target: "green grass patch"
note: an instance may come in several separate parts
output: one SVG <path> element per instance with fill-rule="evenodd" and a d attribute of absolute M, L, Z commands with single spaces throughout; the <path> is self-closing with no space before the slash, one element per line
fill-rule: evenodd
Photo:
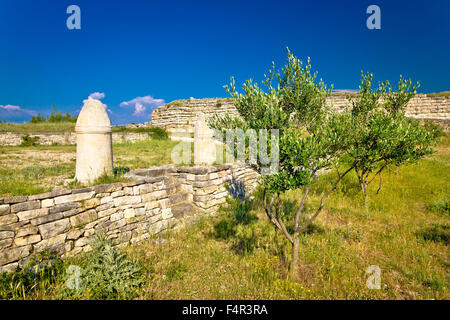
<path fill-rule="evenodd" d="M 429 97 L 450 97 L 450 91 L 442 91 L 444 92 L 435 93 L 431 93 L 425 94 Z"/>
<path fill-rule="evenodd" d="M 73 132 L 75 128 L 75 123 L 71 122 L 57 122 L 53 123 L 49 122 L 41 122 L 37 123 L 0 123 L 0 132 L 10 132 L 33 133 L 49 133 L 56 132 L 54 133 L 67 132 Z"/>
<path fill-rule="evenodd" d="M 75 156 L 76 146 L 52 146 L 37 145 L 31 146 L 0 147 L 0 196 L 30 195 L 50 191 L 56 186 L 71 188 L 80 188 L 84 186 L 73 180 L 75 173 Z M 113 144 L 114 166 L 114 176 L 102 176 L 92 184 L 103 184 L 124 181 L 123 175 L 130 170 L 147 168 L 171 163 L 171 153 L 173 148 L 178 142 L 165 139 L 149 139 L 133 142 L 126 142 Z"/>

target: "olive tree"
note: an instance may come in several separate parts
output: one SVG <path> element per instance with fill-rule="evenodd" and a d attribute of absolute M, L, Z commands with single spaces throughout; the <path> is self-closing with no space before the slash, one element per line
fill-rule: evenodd
<path fill-rule="evenodd" d="M 361 85 L 357 96 L 351 100 L 351 109 L 346 110 L 343 115 L 347 120 L 351 129 L 347 136 L 347 156 L 348 162 L 354 169 L 362 191 L 367 209 L 368 203 L 368 186 L 379 175 L 381 189 L 381 172 L 391 165 L 399 166 L 404 163 L 416 161 L 433 152 L 433 147 L 441 133 L 439 127 L 431 123 L 420 124 L 419 121 L 406 117 L 406 108 L 409 101 L 416 94 L 419 84 L 412 86 L 411 80 L 405 80 L 401 75 L 397 86 L 393 89 L 388 81 L 382 82 L 372 89 L 373 75 L 368 73 L 362 73 Z"/>
<path fill-rule="evenodd" d="M 306 230 L 323 209 L 326 197 L 336 188 L 337 184 L 352 168 L 342 174 L 322 197 L 319 206 L 311 212 L 306 212 L 305 202 L 309 194 L 309 186 L 316 178 L 319 171 L 333 166 L 344 151 L 345 134 L 347 130 L 343 115 L 332 113 L 325 100 L 330 92 L 322 80 L 317 78 L 317 73 L 312 73 L 309 59 L 305 63 L 297 59 L 287 48 L 287 64 L 278 72 L 273 63 L 268 75 L 264 75 L 264 80 L 261 87 L 250 79 L 243 84 L 243 93 L 238 93 L 235 88 L 235 83 L 233 77 L 229 86 L 224 86 L 235 100 L 235 105 L 240 117 L 233 117 L 229 115 L 217 115 L 208 121 L 211 127 L 222 132 L 228 129 L 278 130 L 279 141 L 268 140 L 266 148 L 272 152 L 279 150 L 279 162 L 278 169 L 262 176 L 263 198 L 265 211 L 270 222 L 283 233 L 292 246 L 292 259 L 291 272 L 295 274 L 298 261 L 300 233 Z M 293 231 L 289 231 L 281 216 L 281 197 L 287 190 L 302 190 L 299 194 L 300 203 L 294 217 Z M 264 164 L 259 159 L 252 163 L 253 167 L 261 172 Z M 257 141 L 257 149 L 262 148 L 261 141 Z"/>

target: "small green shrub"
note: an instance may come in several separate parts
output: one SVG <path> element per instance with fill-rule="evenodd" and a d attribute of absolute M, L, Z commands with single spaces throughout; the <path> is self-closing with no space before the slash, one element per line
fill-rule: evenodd
<path fill-rule="evenodd" d="M 432 226 L 426 229 L 421 232 L 417 233 L 417 236 L 421 239 L 426 241 L 441 242 L 447 245 L 450 243 L 450 226 L 446 225 L 437 224 L 433 224 Z"/>
<path fill-rule="evenodd" d="M 160 140 L 164 140 L 168 139 L 168 134 L 166 130 L 162 128 L 157 127 L 153 127 L 151 128 L 150 129 L 151 137 L 154 139 Z"/>
<path fill-rule="evenodd" d="M 442 213 L 450 214 L 450 198 L 446 198 L 448 199 L 439 199 L 430 205 L 428 206 L 429 210 Z"/>
<path fill-rule="evenodd" d="M 21 146 L 29 147 L 30 146 L 37 146 L 38 144 L 39 137 L 30 137 L 28 134 L 21 137 L 21 139 L 22 141 L 20 145 Z"/>
<path fill-rule="evenodd" d="M 148 133 L 151 138 L 159 140 L 163 140 L 168 139 L 168 134 L 166 130 L 162 128 L 158 127 L 146 127 L 128 128 L 124 126 L 120 126 L 122 127 L 115 127 L 113 128 L 113 132 L 123 132 L 144 133 Z"/>
<path fill-rule="evenodd" d="M 128 258 L 128 256 L 113 247 L 111 241 L 107 239 L 105 232 L 99 232 L 90 243 L 92 250 L 86 257 L 86 262 L 81 267 L 80 281 L 81 291 L 90 298 L 95 299 L 113 299 L 117 298 L 122 299 L 132 298 L 135 290 L 141 285 L 140 272 L 140 268 Z"/>
<path fill-rule="evenodd" d="M 122 175 L 123 175 L 129 172 L 130 170 L 130 168 L 129 167 L 119 166 L 118 167 L 114 167 L 113 172 L 115 176 Z"/>

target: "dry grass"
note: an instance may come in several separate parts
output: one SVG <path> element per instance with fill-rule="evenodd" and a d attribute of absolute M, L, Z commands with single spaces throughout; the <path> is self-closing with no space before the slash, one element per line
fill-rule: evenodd
<path fill-rule="evenodd" d="M 242 206 L 234 202 L 214 217 L 204 218 L 198 225 L 169 233 L 162 244 L 154 240 L 136 245 L 128 249 L 128 253 L 152 271 L 144 286 L 136 295 L 142 299 L 449 299 L 449 269 L 450 263 L 449 250 L 450 224 L 448 212 L 431 211 L 426 208 L 439 199 L 449 199 L 450 189 L 449 169 L 441 161 L 424 160 L 383 174 L 383 186 L 379 194 L 374 193 L 378 186 L 372 186 L 369 211 L 364 210 L 356 179 L 349 176 L 337 193 L 333 194 L 326 204 L 326 209 L 310 230 L 301 236 L 299 272 L 293 280 L 286 275 L 290 260 L 290 247 L 281 234 L 277 234 L 269 224 L 258 202 L 254 203 L 245 213 L 246 218 L 242 219 Z M 366 287 L 367 278 L 366 268 L 375 264 L 381 268 L 381 290 L 371 290 Z M 295 208 L 302 192 L 290 192 L 283 200 L 284 215 L 289 216 Z M 308 204 L 311 208 L 317 205 L 320 195 L 329 181 L 330 175 L 321 177 L 314 187 L 314 196 Z M 440 146 L 438 155 L 450 160 L 448 149 L 449 135 Z M 234 218 L 237 212 L 241 212 L 238 219 Z"/>
<path fill-rule="evenodd" d="M 354 176 L 349 176 L 337 191 L 327 200 L 325 209 L 308 231 L 301 236 L 299 273 L 293 278 L 287 277 L 290 260 L 290 245 L 268 222 L 261 207 L 258 194 L 253 202 L 232 201 L 213 217 L 204 217 L 195 225 L 172 230 L 166 234 L 129 247 L 125 250 L 144 271 L 142 276 L 143 284 L 135 293 L 136 299 L 446 299 L 450 299 L 449 254 L 450 225 L 448 208 L 443 210 L 432 210 L 430 205 L 440 201 L 449 201 L 450 179 L 448 167 L 443 161 L 449 162 L 448 145 L 450 141 L 448 134 L 440 146 L 436 155 L 441 161 L 430 159 L 384 172 L 382 190 L 376 195 L 377 186 L 370 186 L 370 206 L 366 211 Z M 327 187 L 334 172 L 320 177 L 312 188 L 312 197 L 306 205 L 310 208 L 317 206 L 320 196 Z M 62 276 L 56 283 L 37 293 L 30 293 L 27 298 L 52 299 L 57 298 L 64 283 Z M 381 290 L 369 290 L 366 285 L 367 277 L 366 270 L 371 264 L 381 268 Z M 302 191 L 292 191 L 283 198 L 283 214 L 287 222 L 294 211 Z"/>

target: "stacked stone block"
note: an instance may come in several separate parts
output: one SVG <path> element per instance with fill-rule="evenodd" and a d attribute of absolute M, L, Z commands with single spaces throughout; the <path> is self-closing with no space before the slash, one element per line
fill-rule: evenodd
<path fill-rule="evenodd" d="M 18 266 L 24 264 L 32 251 L 53 250 L 65 257 L 92 250 L 89 245 L 90 238 L 100 230 L 104 230 L 116 245 L 120 246 L 146 239 L 167 229 L 172 226 L 182 225 L 190 219 L 205 213 L 213 213 L 229 194 L 227 190 L 228 184 L 237 181 L 245 185 L 247 191 L 254 190 L 258 174 L 245 165 L 234 164 L 208 167 L 160 167 L 143 170 L 135 170 L 129 174 L 130 181 L 72 190 L 57 190 L 37 195 L 0 198 L 0 271 L 12 271 Z"/>

